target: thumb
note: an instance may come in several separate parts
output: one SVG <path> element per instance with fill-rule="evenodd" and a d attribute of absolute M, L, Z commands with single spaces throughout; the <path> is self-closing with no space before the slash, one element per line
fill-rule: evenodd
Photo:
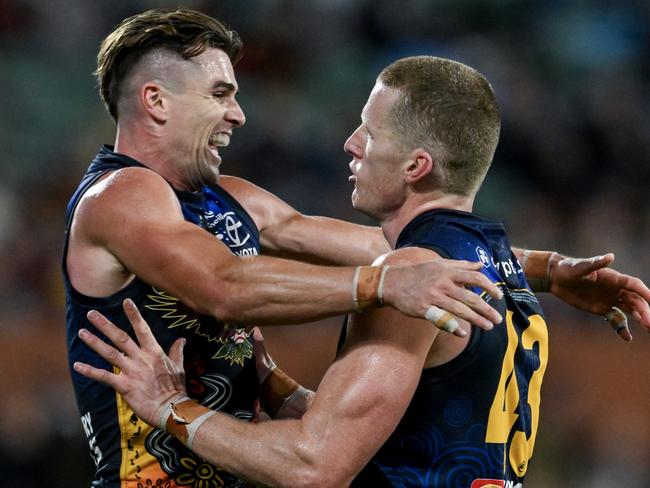
<path fill-rule="evenodd" d="M 614 260 L 615 256 L 612 252 L 604 255 L 591 257 L 592 258 L 582 258 L 578 259 L 572 258 L 566 258 L 561 260 L 558 264 L 558 266 L 568 265 L 573 267 L 583 275 L 586 276 L 593 272 L 609 266 Z"/>
<path fill-rule="evenodd" d="M 184 357 L 183 350 L 186 342 L 185 338 L 181 337 L 174 342 L 171 347 L 169 351 L 169 359 L 183 371 L 183 365 Z"/>

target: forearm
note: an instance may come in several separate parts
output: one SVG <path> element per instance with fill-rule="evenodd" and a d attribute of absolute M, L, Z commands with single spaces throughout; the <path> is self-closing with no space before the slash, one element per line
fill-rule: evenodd
<path fill-rule="evenodd" d="M 263 235 L 269 244 L 265 249 L 265 253 L 292 259 L 316 263 L 338 265 L 357 265 L 370 264 L 379 256 L 389 251 L 390 247 L 379 227 L 365 226 L 325 217 L 297 215 L 289 220 L 281 229 L 265 231 Z"/>
<path fill-rule="evenodd" d="M 214 298 L 215 315 L 224 321 L 263 325 L 304 322 L 346 313 L 355 309 L 352 295 L 354 268 L 316 266 L 298 262 L 260 256 L 241 259 L 228 269 L 214 270 L 219 275 L 216 282 L 217 294 Z"/>
<path fill-rule="evenodd" d="M 315 454 L 317 443 L 315 438 L 311 440 L 305 435 L 300 420 L 269 421 L 255 424 L 246 422 L 224 414 L 218 413 L 209 418 L 198 430 L 193 440 L 192 449 L 195 453 L 222 469 L 235 475 L 266 486 L 285 486 L 300 487 L 321 486 L 318 479 L 319 464 Z"/>

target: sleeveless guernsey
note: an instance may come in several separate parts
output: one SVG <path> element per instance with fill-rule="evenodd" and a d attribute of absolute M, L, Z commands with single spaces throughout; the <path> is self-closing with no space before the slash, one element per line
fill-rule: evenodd
<path fill-rule="evenodd" d="M 67 206 L 63 267 L 67 306 L 67 344 L 69 364 L 76 398 L 96 471 L 92 487 L 162 488 L 217 486 L 226 487 L 248 486 L 245 482 L 207 463 L 187 449 L 184 445 L 163 431 L 149 426 L 138 418 L 119 395 L 109 386 L 87 379 L 74 371 L 71 365 L 77 360 L 108 370 L 110 365 L 81 342 L 76 333 L 82 327 L 98 333 L 85 317 L 89 310 L 96 309 L 133 336 L 132 330 L 123 312 L 122 301 L 128 296 L 135 302 L 165 352 L 178 337 L 185 336 L 184 361 L 188 394 L 210 408 L 223 411 L 243 419 L 252 419 L 257 399 L 258 383 L 252 345 L 254 340 L 249 327 L 231 326 L 208 316 L 196 314 L 175 297 L 136 278 L 123 289 L 107 298 L 86 297 L 71 286 L 65 265 L 70 225 L 77 204 L 86 190 L 104 174 L 121 168 L 142 165 L 129 157 L 113 152 L 111 146 L 103 146 L 93 161 Z M 185 218 L 221 240 L 234 253 L 241 256 L 259 254 L 259 232 L 249 215 L 227 192 L 216 186 L 206 186 L 196 193 L 175 191 Z"/>
<path fill-rule="evenodd" d="M 541 307 L 527 283 L 520 265 L 513 254 L 502 224 L 463 211 L 435 210 L 419 215 L 406 226 L 398 238 L 397 248 L 416 246 L 431 249 L 446 258 L 483 262 L 483 274 L 502 288 L 505 297 L 499 301 L 484 296 L 504 317 L 504 322 L 488 331 L 473 327 L 472 336 L 466 349 L 454 359 L 443 365 L 423 370 L 420 381 L 409 407 L 393 434 L 355 480 L 352 487 L 437 487 L 442 488 L 521 487 L 532 454 L 539 420 L 540 390 L 548 355 L 547 330 Z"/>

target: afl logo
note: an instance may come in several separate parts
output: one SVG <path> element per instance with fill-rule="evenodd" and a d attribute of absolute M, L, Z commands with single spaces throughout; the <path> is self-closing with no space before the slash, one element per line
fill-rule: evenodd
<path fill-rule="evenodd" d="M 476 250 L 475 250 L 479 260 L 483 263 L 484 268 L 489 268 L 490 266 L 490 258 L 488 254 L 484 249 L 477 245 Z"/>

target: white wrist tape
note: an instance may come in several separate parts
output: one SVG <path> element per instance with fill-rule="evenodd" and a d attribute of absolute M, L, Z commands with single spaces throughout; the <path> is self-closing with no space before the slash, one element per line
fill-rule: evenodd
<path fill-rule="evenodd" d="M 287 398 L 279 409 L 276 415 L 276 418 L 301 418 L 304 413 L 306 412 L 310 405 L 314 392 L 298 385 L 298 388 Z"/>
<path fill-rule="evenodd" d="M 158 422 L 157 426 L 161 429 L 166 430 L 167 421 L 170 415 L 175 416 L 172 406 L 175 403 L 179 403 L 186 400 L 190 399 L 186 394 L 180 394 L 174 397 L 161 408 L 158 417 Z"/>
<path fill-rule="evenodd" d="M 380 277 L 379 282 L 377 293 L 378 300 L 379 304 L 379 306 L 383 306 L 384 287 L 385 277 L 386 273 L 390 267 L 391 266 L 385 265 L 382 269 Z"/>
<path fill-rule="evenodd" d="M 188 435 L 186 444 L 189 449 L 192 449 L 193 440 L 198 429 L 206 420 L 218 412 L 212 410 L 203 414 L 187 425 L 187 433 Z"/>

